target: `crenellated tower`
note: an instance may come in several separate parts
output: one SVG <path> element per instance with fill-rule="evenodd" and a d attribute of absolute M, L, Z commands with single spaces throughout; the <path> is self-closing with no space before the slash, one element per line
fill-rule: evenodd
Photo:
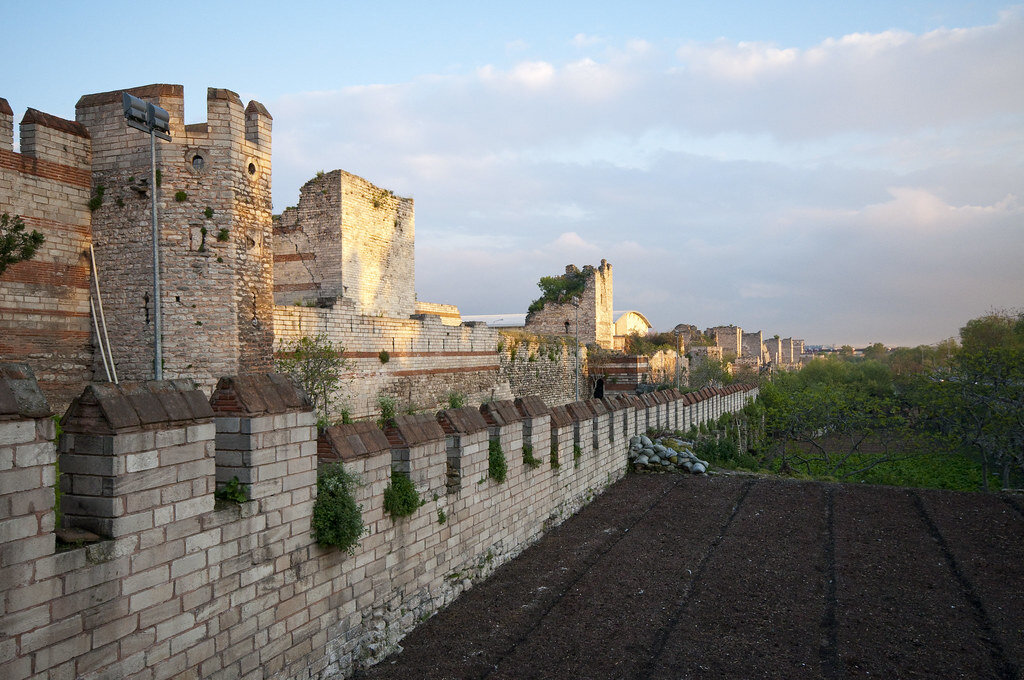
<path fill-rule="evenodd" d="M 122 379 L 152 378 L 154 320 L 152 299 L 151 192 L 156 190 L 160 236 L 164 377 L 189 376 L 211 389 L 220 376 L 270 369 L 272 362 L 273 324 L 273 278 L 271 176 L 271 115 L 255 100 L 245 106 L 235 92 L 210 87 L 207 94 L 207 122 L 185 126 L 182 85 L 156 84 L 124 90 L 169 111 L 171 142 L 157 140 L 157 187 L 150 186 L 150 141 L 147 134 L 127 126 L 122 113 L 122 90 L 86 95 L 76 105 L 76 119 L 92 136 L 92 231 L 110 335 L 118 339 L 112 350 Z"/>

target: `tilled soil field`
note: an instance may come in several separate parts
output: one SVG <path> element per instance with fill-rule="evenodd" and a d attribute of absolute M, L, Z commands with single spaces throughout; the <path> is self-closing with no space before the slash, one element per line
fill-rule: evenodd
<path fill-rule="evenodd" d="M 1019 497 L 831 484 L 736 476 L 629 475 L 583 510 L 405 638 L 404 651 L 361 673 L 360 678 L 821 678 L 1021 678 L 1024 665 L 1024 504 Z"/>

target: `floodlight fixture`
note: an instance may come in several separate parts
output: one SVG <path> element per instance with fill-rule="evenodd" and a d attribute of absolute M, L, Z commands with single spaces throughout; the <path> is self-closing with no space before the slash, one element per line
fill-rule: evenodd
<path fill-rule="evenodd" d="M 156 137 L 171 142 L 169 119 L 169 113 L 164 109 L 123 91 L 122 103 L 124 115 L 129 126 L 150 133 L 151 169 L 150 185 L 152 204 L 152 238 L 154 321 L 154 379 L 162 381 L 162 323 L 158 217 L 157 204 Z"/>
<path fill-rule="evenodd" d="M 123 92 L 123 109 L 128 125 L 146 132 L 150 132 L 157 137 L 171 142 L 171 137 L 169 133 L 169 114 L 165 109 Z"/>

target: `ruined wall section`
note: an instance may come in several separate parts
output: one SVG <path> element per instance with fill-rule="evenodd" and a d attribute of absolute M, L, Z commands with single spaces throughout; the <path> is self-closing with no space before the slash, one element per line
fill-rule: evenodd
<path fill-rule="evenodd" d="M 612 266 L 602 259 L 599 267 L 585 266 L 582 270 L 587 277 L 584 290 L 581 296 L 578 317 L 580 342 L 586 344 L 595 343 L 605 349 L 612 349 L 614 345 L 613 295 Z M 564 303 L 547 302 L 543 308 L 529 315 L 525 327 L 527 331 L 541 335 L 566 335 L 565 321 L 570 323 L 568 334 L 576 337 L 577 310 L 572 304 Z M 570 264 L 566 269 L 567 273 L 576 268 Z"/>
<path fill-rule="evenodd" d="M 126 90 L 169 111 L 171 142 L 156 140 L 160 235 L 164 377 L 192 376 L 206 389 L 212 388 L 218 376 L 248 370 L 267 370 L 271 367 L 273 337 L 271 183 L 271 118 L 263 106 L 253 101 L 246 108 L 232 91 L 210 88 L 207 95 L 208 122 L 184 126 L 182 86 L 159 84 Z M 93 212 L 94 239 L 107 310 L 115 362 L 122 379 L 152 378 L 153 336 L 150 156 L 150 136 L 125 124 L 120 90 L 81 97 L 76 108 L 77 121 L 88 129 L 93 139 L 93 191 L 104 188 L 102 205 Z"/>
<path fill-rule="evenodd" d="M 44 234 L 46 240 L 32 259 L 9 266 L 0 277 L 0 358 L 27 362 L 34 370 L 41 388 L 55 408 L 62 410 L 92 376 L 92 337 L 89 302 L 91 276 L 88 250 L 91 239 L 89 202 L 92 144 L 88 131 L 81 125 L 29 108 L 20 124 L 21 154 L 13 151 L 13 112 L 7 101 L 0 98 L 0 214 L 20 215 L 28 231 L 36 230 Z"/>
<path fill-rule="evenodd" d="M 336 170 L 326 174 L 320 173 L 301 187 L 298 206 L 286 208 L 281 215 L 274 218 L 274 304 L 288 305 L 293 304 L 314 305 L 319 300 L 339 299 L 344 293 L 343 286 L 341 224 L 341 172 Z"/>
<path fill-rule="evenodd" d="M 547 405 L 556 406 L 575 401 L 576 370 L 576 354 L 574 338 L 564 336 L 538 336 L 514 332 L 500 332 L 497 345 L 501 379 L 510 384 L 512 396 L 517 398 L 533 395 L 539 396 Z M 582 343 L 579 349 L 579 371 L 580 397 L 585 399 L 588 395 L 588 350 Z"/>
<path fill-rule="evenodd" d="M 716 345 L 722 348 L 723 355 L 728 361 L 743 356 L 743 330 L 739 327 L 730 325 L 728 326 L 720 326 L 707 329 L 706 334 L 714 339 Z"/>
<path fill-rule="evenodd" d="M 468 322 L 457 326 L 443 325 L 439 316 L 429 315 L 401 318 L 368 316 L 357 313 L 352 302 L 346 299 L 329 308 L 314 308 L 281 305 L 274 308 L 278 350 L 286 349 L 288 344 L 304 336 L 324 335 L 337 346 L 344 347 L 348 367 L 340 387 L 332 398 L 332 418 L 339 418 L 344 408 L 352 418 L 376 417 L 379 413 L 378 396 L 393 396 L 401 409 L 420 410 L 446 405 L 451 392 L 463 395 L 467 404 L 476 405 L 488 400 L 512 398 L 512 392 L 507 379 L 499 373 L 498 333 L 482 323 Z"/>
<path fill-rule="evenodd" d="M 329 305 L 335 298 L 349 299 L 358 314 L 403 318 L 416 313 L 414 240 L 415 236 L 414 205 L 412 199 L 400 197 L 342 169 L 316 176 L 302 187 L 298 206 L 284 211 L 275 227 L 275 263 L 280 266 L 275 276 L 275 301 L 279 304 Z"/>

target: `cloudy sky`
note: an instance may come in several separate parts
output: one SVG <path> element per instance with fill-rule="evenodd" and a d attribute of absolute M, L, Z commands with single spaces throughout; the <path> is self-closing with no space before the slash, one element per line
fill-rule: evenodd
<path fill-rule="evenodd" d="M 226 87 L 265 104 L 273 116 L 275 210 L 297 203 L 299 187 L 319 170 L 342 168 L 416 200 L 417 288 L 420 300 L 457 304 L 465 314 L 523 312 L 537 293 L 538 277 L 606 258 L 614 267 L 615 309 L 639 309 L 661 330 L 682 322 L 704 327 L 729 323 L 814 343 L 928 344 L 956 334 L 963 322 L 993 309 L 1024 307 L 1024 6 L 993 2 L 526 2 L 509 3 L 245 3 L 183 2 L 158 4 L 159 14 L 141 14 L 128 3 L 8 3 L 0 12 L 16 39 L 7 39 L 0 91 L 18 114 L 29 106 L 72 119 L 79 95 L 160 81 L 185 85 L 187 123 L 205 120 L 205 87 Z"/>

